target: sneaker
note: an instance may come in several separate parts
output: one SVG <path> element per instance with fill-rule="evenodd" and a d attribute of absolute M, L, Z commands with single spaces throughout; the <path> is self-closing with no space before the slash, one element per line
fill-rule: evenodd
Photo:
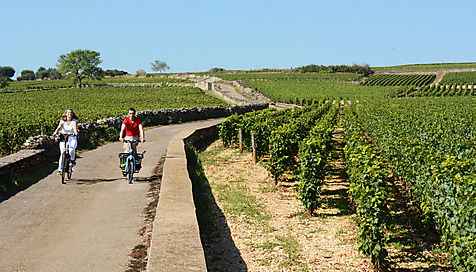
<path fill-rule="evenodd" d="M 61 176 L 62 175 L 62 171 L 60 169 L 57 173 L 58 176 Z"/>
<path fill-rule="evenodd" d="M 76 161 L 75 160 L 71 161 L 71 164 L 70 164 L 73 168 L 76 164 Z"/>

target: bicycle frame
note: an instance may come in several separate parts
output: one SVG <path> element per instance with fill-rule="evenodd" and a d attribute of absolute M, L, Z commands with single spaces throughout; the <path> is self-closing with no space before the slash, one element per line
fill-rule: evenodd
<path fill-rule="evenodd" d="M 129 155 L 126 160 L 126 165 L 125 172 L 128 172 L 129 170 L 129 164 L 131 160 L 132 162 L 132 171 L 134 174 L 135 170 L 135 164 L 136 160 L 133 154 L 133 148 L 132 146 L 134 141 L 128 141 L 126 142 L 130 142 L 131 146 L 129 153 Z"/>
<path fill-rule="evenodd" d="M 62 169 L 61 178 L 62 184 L 65 184 L 65 176 L 66 174 L 68 179 L 71 179 L 72 171 L 72 170 L 69 164 L 70 164 L 69 144 L 68 139 L 71 135 L 67 134 L 61 134 L 62 138 L 64 138 L 64 148 L 62 154 Z"/>
<path fill-rule="evenodd" d="M 137 140 L 132 141 L 128 140 L 123 141 L 131 144 L 129 152 L 127 157 L 125 161 L 125 166 L 122 170 L 124 176 L 127 176 L 128 183 L 132 183 L 133 175 L 135 173 L 139 172 L 139 169 L 137 169 L 136 164 L 136 157 L 134 156 L 138 156 L 141 160 L 143 157 L 143 153 L 145 153 L 145 150 L 142 154 L 138 154 L 134 153 L 134 144 L 138 142 Z M 128 154 L 126 153 L 120 153 L 119 156 L 121 159 L 121 155 Z"/>

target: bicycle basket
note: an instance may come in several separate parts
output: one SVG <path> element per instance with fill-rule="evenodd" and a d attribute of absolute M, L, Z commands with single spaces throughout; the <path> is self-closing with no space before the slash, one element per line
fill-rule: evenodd
<path fill-rule="evenodd" d="M 118 156 L 120 160 L 120 168 L 123 169 L 125 168 L 125 163 L 126 165 L 127 158 L 129 155 L 129 153 L 120 153 Z"/>

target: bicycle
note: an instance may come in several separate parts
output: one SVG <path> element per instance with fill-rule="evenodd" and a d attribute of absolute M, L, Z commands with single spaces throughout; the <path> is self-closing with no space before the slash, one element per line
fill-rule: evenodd
<path fill-rule="evenodd" d="M 60 141 L 64 141 L 64 147 L 62 155 L 62 167 L 60 175 L 62 184 L 65 184 L 65 174 L 67 178 L 70 181 L 72 174 L 71 158 L 69 152 L 69 146 L 68 139 L 71 134 L 60 134 L 60 136 L 65 139 L 60 139 Z"/>
<path fill-rule="evenodd" d="M 132 140 L 134 141 L 126 140 L 123 142 L 130 143 L 130 149 L 129 153 L 119 153 L 118 158 L 119 156 L 120 162 L 120 167 L 124 176 L 127 176 L 128 183 L 131 184 L 132 182 L 134 173 L 138 173 L 140 171 L 141 167 L 141 160 L 143 159 L 145 151 L 141 154 L 135 154 L 134 151 L 134 144 L 140 141 L 136 140 Z"/>

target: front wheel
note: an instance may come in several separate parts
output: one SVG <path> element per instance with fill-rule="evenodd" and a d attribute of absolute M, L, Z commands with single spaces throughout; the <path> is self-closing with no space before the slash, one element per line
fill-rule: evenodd
<path fill-rule="evenodd" d="M 133 183 L 132 182 L 134 171 L 133 161 L 131 160 L 128 161 L 127 174 L 127 179 L 129 184 Z"/>
<path fill-rule="evenodd" d="M 72 175 L 72 166 L 69 165 L 69 161 L 71 160 L 68 160 L 68 165 L 67 169 L 68 168 L 67 172 L 67 176 L 68 180 L 70 180 Z"/>
<path fill-rule="evenodd" d="M 62 184 L 65 184 L 65 175 L 68 170 L 67 163 L 68 163 L 67 160 L 66 155 L 64 155 L 62 161 L 62 165 L 61 180 Z"/>

